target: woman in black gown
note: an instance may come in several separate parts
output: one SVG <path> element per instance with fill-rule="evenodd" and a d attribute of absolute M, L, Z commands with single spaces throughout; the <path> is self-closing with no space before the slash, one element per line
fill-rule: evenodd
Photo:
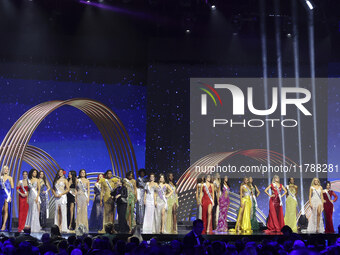
<path fill-rule="evenodd" d="M 128 193 L 127 189 L 121 179 L 119 179 L 117 183 L 117 188 L 112 191 L 111 195 L 115 201 L 117 205 L 118 223 L 118 232 L 121 233 L 127 233 L 131 230 L 130 229 L 127 223 L 126 217 L 127 205 L 127 199 Z"/>
<path fill-rule="evenodd" d="M 67 194 L 67 225 L 69 230 L 74 230 L 75 228 L 76 223 L 75 222 L 75 206 L 76 186 L 76 171 L 72 170 L 71 170 L 68 175 L 68 179 L 70 190 Z"/>

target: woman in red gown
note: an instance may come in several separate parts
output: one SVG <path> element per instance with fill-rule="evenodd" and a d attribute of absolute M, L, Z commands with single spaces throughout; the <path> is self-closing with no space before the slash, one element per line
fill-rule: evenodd
<path fill-rule="evenodd" d="M 202 213 L 202 217 L 204 228 L 202 233 L 204 234 L 208 233 L 208 234 L 212 233 L 212 208 L 214 205 L 214 187 L 211 181 L 211 177 L 212 176 L 208 175 L 207 176 L 204 183 L 201 187 L 201 193 L 200 191 L 201 197 Z"/>
<path fill-rule="evenodd" d="M 265 189 L 265 193 L 270 197 L 269 206 L 269 214 L 267 224 L 268 231 L 276 232 L 280 232 L 283 226 L 285 225 L 284 220 L 283 210 L 282 203 L 282 197 L 286 195 L 287 191 L 284 186 L 280 183 L 279 177 L 276 174 L 273 178 L 271 185 L 270 185 Z M 269 189 L 271 189 L 271 196 L 268 192 Z M 282 190 L 285 192 L 281 195 Z"/>
<path fill-rule="evenodd" d="M 323 190 L 323 197 L 325 202 L 324 205 L 324 216 L 326 225 L 325 229 L 325 233 L 334 233 L 333 220 L 332 218 L 333 214 L 333 207 L 334 209 L 333 202 L 337 202 L 338 197 L 332 189 L 331 191 L 331 183 L 328 181 L 327 181 L 325 190 Z"/>
<path fill-rule="evenodd" d="M 20 232 L 24 229 L 27 216 L 29 207 L 27 200 L 28 192 L 28 184 L 27 180 L 28 176 L 28 172 L 27 171 L 23 171 L 22 175 L 23 179 L 19 181 L 16 189 L 19 194 L 19 208 L 18 227 L 18 232 Z"/>

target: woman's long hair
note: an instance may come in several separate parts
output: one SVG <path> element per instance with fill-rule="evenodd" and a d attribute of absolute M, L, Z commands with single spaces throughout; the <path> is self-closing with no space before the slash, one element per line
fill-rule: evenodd
<path fill-rule="evenodd" d="M 28 174 L 28 171 L 24 170 L 24 172 L 23 170 L 21 174 L 22 176 L 23 178 L 23 174 L 26 173 Z"/>
<path fill-rule="evenodd" d="M 241 183 L 241 186 L 246 184 L 245 181 L 247 178 L 249 183 L 249 181 L 248 177 L 244 177 Z"/>
<path fill-rule="evenodd" d="M 104 175 L 104 178 L 107 179 L 108 177 L 107 178 L 108 172 L 111 172 L 113 175 L 113 171 L 111 170 L 107 170 Z"/>
<path fill-rule="evenodd" d="M 126 173 L 126 178 L 129 179 L 129 176 L 132 175 L 132 180 L 134 176 L 132 171 L 130 171 Z"/>
<path fill-rule="evenodd" d="M 59 169 L 57 172 L 53 182 L 53 189 L 56 190 L 56 186 L 55 186 L 58 180 L 60 179 L 59 172 L 61 171 L 65 172 L 64 171 L 63 169 Z"/>
<path fill-rule="evenodd" d="M 274 183 L 276 178 L 278 178 L 279 181 L 278 181 L 280 184 L 280 179 L 278 175 L 274 175 L 272 179 L 272 183 Z"/>
<path fill-rule="evenodd" d="M 102 175 L 104 179 L 104 174 L 100 173 L 100 174 L 98 174 L 97 178 L 97 182 L 99 182 L 99 179 L 100 175 Z"/>
<path fill-rule="evenodd" d="M 9 167 L 6 165 L 4 165 L 1 169 L 0 174 L 1 176 L 5 174 L 3 173 L 5 168 L 7 168 L 9 172 Z"/>
<path fill-rule="evenodd" d="M 160 174 L 159 177 L 158 183 L 159 182 L 160 184 L 160 180 L 163 175 L 164 183 L 163 181 L 164 185 L 166 183 L 165 176 L 164 174 Z"/>
<path fill-rule="evenodd" d="M 319 178 L 315 177 L 315 179 L 314 177 L 311 183 L 311 188 L 314 184 L 314 181 L 317 180 L 318 180 L 318 185 L 321 186 L 321 184 Z"/>
<path fill-rule="evenodd" d="M 291 182 L 290 182 L 292 178 L 293 180 L 294 178 L 293 177 L 289 177 L 287 182 L 289 186 L 289 184 L 291 184 Z"/>
<path fill-rule="evenodd" d="M 36 169 L 32 169 L 29 171 L 28 178 L 28 179 L 32 179 L 34 171 L 36 171 L 38 176 L 38 171 Z M 36 177 L 37 179 L 37 176 Z"/>
<path fill-rule="evenodd" d="M 42 178 L 46 186 L 47 184 L 47 179 L 45 174 L 44 171 L 41 171 L 38 173 L 39 177 L 40 180 L 40 174 L 43 173 L 43 178 Z"/>
<path fill-rule="evenodd" d="M 68 173 L 71 173 L 71 178 L 67 178 L 68 181 L 72 180 L 72 184 L 76 185 L 74 184 L 76 184 L 77 175 L 76 171 L 72 170 Z"/>
<path fill-rule="evenodd" d="M 85 173 L 85 178 L 87 178 L 87 174 L 85 169 L 82 169 L 79 171 L 78 178 L 81 178 L 80 174 L 83 170 Z M 75 181 L 74 183 L 72 179 L 72 181 L 75 185 Z"/>
<path fill-rule="evenodd" d="M 223 182 L 221 182 L 220 187 L 221 192 L 223 193 L 223 189 L 225 180 L 227 177 L 227 185 L 229 188 L 228 177 L 227 176 L 223 178 Z"/>
<path fill-rule="evenodd" d="M 171 183 L 170 182 L 169 176 L 172 175 L 173 177 L 172 183 L 176 186 L 176 183 L 174 178 L 174 174 L 171 172 L 167 174 L 167 183 Z"/>
<path fill-rule="evenodd" d="M 251 178 L 252 178 L 252 183 L 251 184 L 255 189 L 255 194 L 253 195 L 257 196 L 257 191 L 256 186 L 254 182 L 254 178 L 253 177 L 249 177 L 248 180 Z M 250 185 L 249 184 L 249 186 L 250 186 Z"/>

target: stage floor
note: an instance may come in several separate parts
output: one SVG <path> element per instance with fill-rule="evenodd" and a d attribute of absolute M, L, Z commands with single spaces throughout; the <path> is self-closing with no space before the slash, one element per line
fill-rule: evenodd
<path fill-rule="evenodd" d="M 234 242 L 240 239 L 245 238 L 249 241 L 253 241 L 259 243 L 265 240 L 277 240 L 285 237 L 280 233 L 270 233 L 262 231 L 257 232 L 249 233 L 237 233 L 233 232 L 223 233 L 218 232 L 207 235 L 203 235 L 205 239 L 212 241 L 221 240 L 229 242 Z M 190 230 L 181 229 L 178 234 L 141 234 L 143 240 L 150 240 L 151 238 L 155 238 L 159 241 L 164 242 L 168 242 L 174 240 L 181 240 Z M 320 240 L 321 238 L 324 240 L 328 240 L 328 243 L 333 243 L 340 237 L 339 234 L 317 234 L 305 233 L 301 232 L 297 234 L 304 240 Z M 3 232 L 0 234 L 9 237 L 15 237 L 19 235 L 14 228 L 12 232 Z M 132 236 L 132 234 L 114 234 L 115 238 L 123 240 L 127 240 L 128 237 Z M 41 239 L 41 236 L 45 233 L 50 233 L 50 229 L 46 229 L 46 231 L 37 233 L 30 234 L 38 239 Z M 63 233 L 62 236 L 67 239 L 69 236 L 77 234 L 73 231 L 68 233 Z M 102 233 L 91 232 L 87 234 L 93 237 L 102 235 Z"/>

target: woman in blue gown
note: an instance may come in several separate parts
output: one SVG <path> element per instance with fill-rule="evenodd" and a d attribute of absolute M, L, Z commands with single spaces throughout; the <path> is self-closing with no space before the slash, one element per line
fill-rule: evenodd
<path fill-rule="evenodd" d="M 11 214 L 11 213 L 12 191 L 14 187 L 13 180 L 11 176 L 9 176 L 9 170 L 8 166 L 3 166 L 0 176 L 0 207 L 2 210 L 0 214 L 1 230 L 2 231 L 10 231 L 11 229 L 11 219 L 12 221 Z"/>
<path fill-rule="evenodd" d="M 94 195 L 95 195 L 93 204 L 90 216 L 89 225 L 89 229 L 91 232 L 94 231 L 96 232 L 102 230 L 103 228 L 103 216 L 104 208 L 103 203 L 101 207 L 100 203 L 101 185 L 100 187 L 99 181 L 102 177 L 103 179 L 103 174 L 99 174 L 97 180 L 97 181 L 94 186 Z"/>

